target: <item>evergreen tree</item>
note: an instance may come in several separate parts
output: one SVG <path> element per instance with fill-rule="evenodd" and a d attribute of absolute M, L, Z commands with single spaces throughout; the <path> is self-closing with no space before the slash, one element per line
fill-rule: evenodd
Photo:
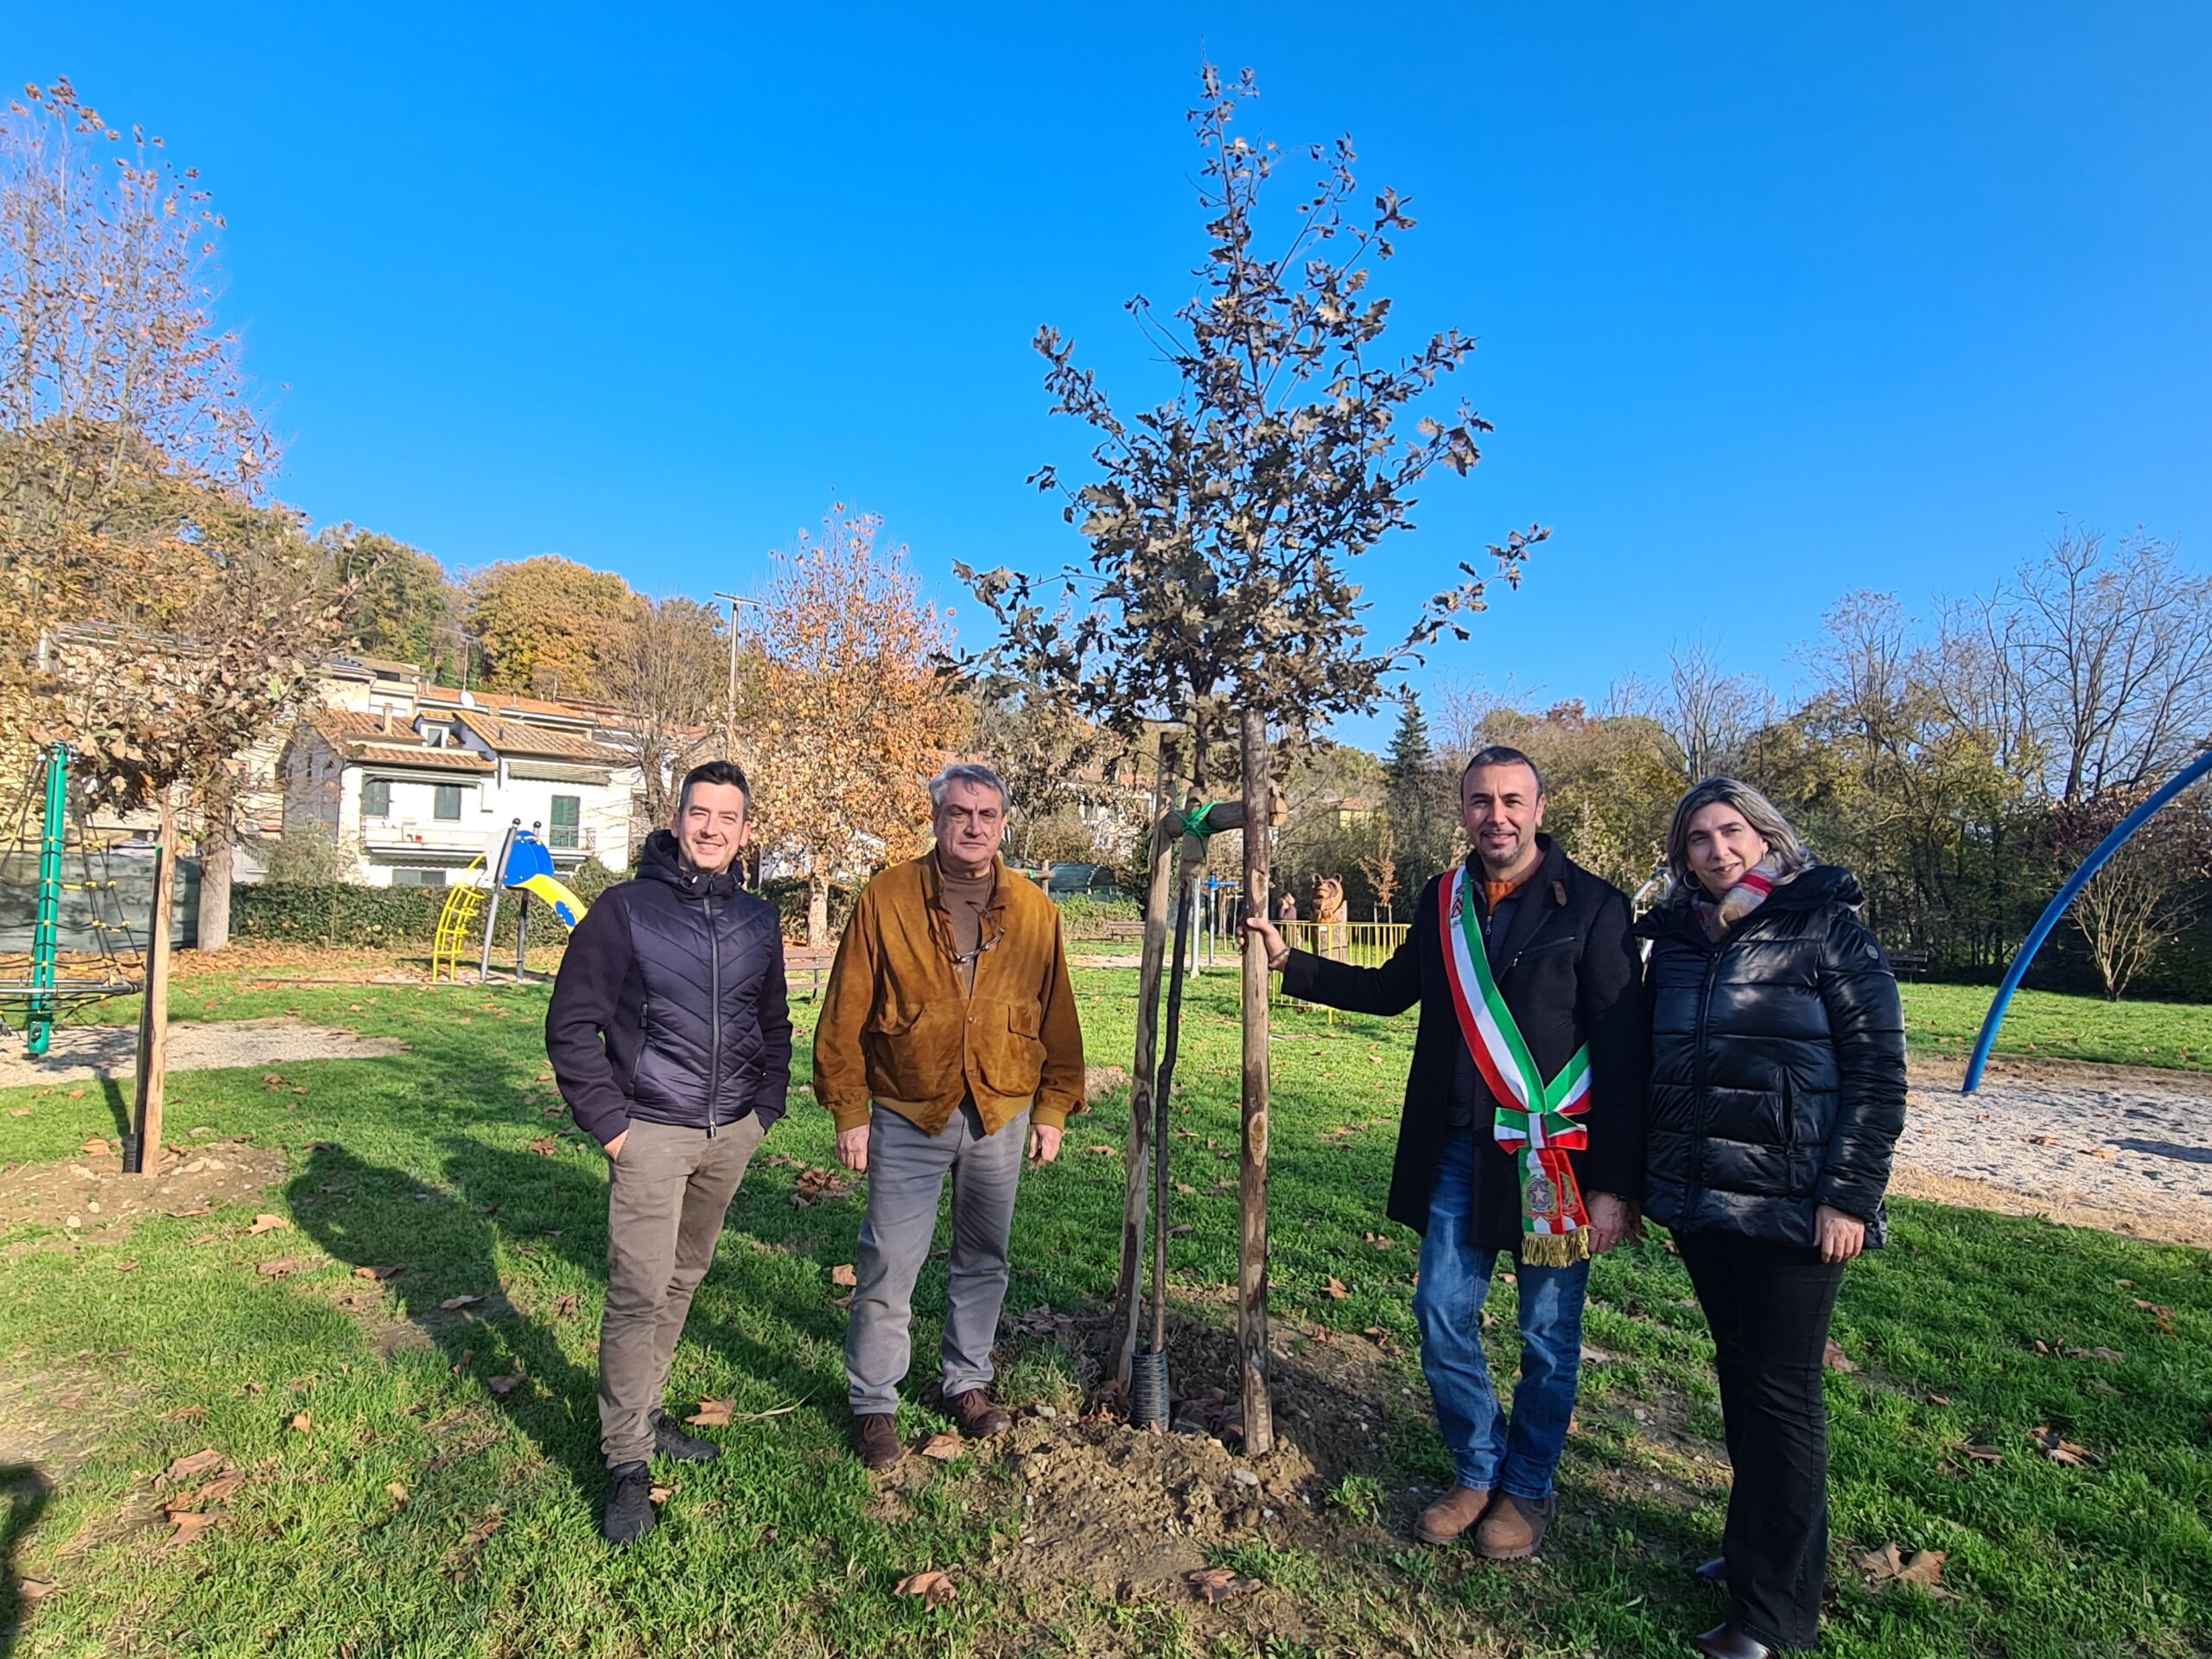
<path fill-rule="evenodd" d="M 1428 725 L 1416 695 L 1408 692 L 1402 701 L 1400 717 L 1385 766 L 1389 813 L 1404 892 L 1413 893 L 1452 861 L 1455 819 L 1449 781 L 1431 746 Z"/>

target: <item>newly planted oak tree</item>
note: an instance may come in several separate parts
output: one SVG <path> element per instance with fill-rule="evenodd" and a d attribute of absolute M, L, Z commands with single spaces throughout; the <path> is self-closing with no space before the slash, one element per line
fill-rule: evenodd
<path fill-rule="evenodd" d="M 1267 211 L 1284 152 L 1237 130 L 1243 105 L 1258 93 L 1251 71 L 1229 83 L 1210 65 L 1189 124 L 1203 153 L 1198 193 L 1208 237 L 1196 295 L 1166 315 L 1139 295 L 1126 309 L 1177 376 L 1165 400 L 1125 415 L 1054 328 L 1037 334 L 1055 408 L 1092 429 L 1090 476 L 1071 488 L 1047 466 L 1032 481 L 1065 498 L 1065 517 L 1090 544 L 1088 561 L 1051 575 L 961 570 L 1002 627 L 1000 660 L 1029 679 L 1065 687 L 1087 715 L 1131 736 L 1148 720 L 1186 727 L 1194 795 L 1203 795 L 1217 745 L 1235 742 L 1244 814 L 1244 900 L 1249 914 L 1266 913 L 1274 739 L 1295 740 L 1335 716 L 1372 709 L 1393 670 L 1484 601 L 1484 576 L 1465 561 L 1396 644 L 1372 645 L 1351 563 L 1412 523 L 1415 485 L 1440 465 L 1465 476 L 1489 425 L 1463 402 L 1440 413 L 1428 410 L 1441 378 L 1465 365 L 1475 341 L 1452 328 L 1400 352 L 1385 346 L 1392 307 L 1370 284 L 1414 222 L 1395 190 L 1362 199 L 1349 138 L 1303 150 L 1314 176 L 1287 213 Z M 1246 950 L 1240 1314 L 1245 1442 L 1255 1452 L 1273 1445 L 1266 1385 L 1267 970 L 1263 955 L 1249 942 Z M 1148 1016 L 1141 1018 L 1132 1106 L 1140 1134 L 1152 1114 Z M 1510 583 L 1541 530 L 1529 530 L 1488 548 L 1497 572 Z M 1156 915 L 1147 934 L 1145 1000 L 1152 1002 L 1164 931 Z"/>

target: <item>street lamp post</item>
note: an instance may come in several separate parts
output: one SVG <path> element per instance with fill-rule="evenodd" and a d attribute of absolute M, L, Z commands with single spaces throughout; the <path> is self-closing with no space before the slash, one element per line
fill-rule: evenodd
<path fill-rule="evenodd" d="M 712 596 L 727 602 L 729 607 L 728 680 L 725 705 L 724 757 L 734 759 L 735 752 L 734 734 L 735 723 L 734 714 L 737 687 L 738 637 L 736 620 L 737 607 L 741 605 L 758 607 L 761 601 L 718 591 Z"/>

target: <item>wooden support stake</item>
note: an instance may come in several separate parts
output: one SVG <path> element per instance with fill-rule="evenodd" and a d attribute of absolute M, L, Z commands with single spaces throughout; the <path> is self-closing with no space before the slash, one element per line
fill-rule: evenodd
<path fill-rule="evenodd" d="M 1141 957 L 1135 1050 L 1129 1087 L 1131 1119 L 1126 1154 L 1124 1221 L 1115 1304 L 1116 1376 L 1123 1384 L 1129 1382 L 1139 1323 L 1139 1287 L 1143 1262 L 1160 988 L 1168 925 L 1175 836 L 1169 827 L 1175 820 L 1166 809 L 1173 798 L 1173 747 L 1162 744 L 1156 801 L 1158 810 L 1150 842 L 1150 867 Z"/>
<path fill-rule="evenodd" d="M 1243 959 L 1243 1065 L 1238 1338 L 1241 1357 L 1244 1452 L 1262 1456 L 1273 1448 L 1271 1404 L 1268 1388 L 1268 1339 L 1267 1311 L 1268 1106 L 1270 1072 L 1268 1046 L 1268 967 L 1264 943 L 1249 932 L 1244 935 Z M 1271 762 L 1264 715 L 1249 708 L 1243 715 L 1243 876 L 1245 917 L 1265 918 L 1268 899 Z"/>
<path fill-rule="evenodd" d="M 140 1173 L 150 1180 L 158 1172 L 163 1124 L 171 922 L 177 836 L 172 794 L 165 789 L 159 797 L 160 825 L 149 928 L 134 1103 L 134 1128 L 137 1139 Z"/>

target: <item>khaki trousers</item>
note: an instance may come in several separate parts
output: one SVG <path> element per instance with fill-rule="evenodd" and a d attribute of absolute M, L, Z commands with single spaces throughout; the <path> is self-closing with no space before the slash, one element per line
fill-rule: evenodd
<path fill-rule="evenodd" d="M 610 1165 L 608 1287 L 601 1343 L 599 1399 L 602 1453 L 608 1467 L 651 1459 L 654 1442 L 653 1414 L 661 1407 L 676 1346 L 695 1294 L 711 1262 L 725 1216 L 754 1152 L 766 1135 L 755 1114 L 708 1133 L 633 1119 L 619 1157 Z"/>

